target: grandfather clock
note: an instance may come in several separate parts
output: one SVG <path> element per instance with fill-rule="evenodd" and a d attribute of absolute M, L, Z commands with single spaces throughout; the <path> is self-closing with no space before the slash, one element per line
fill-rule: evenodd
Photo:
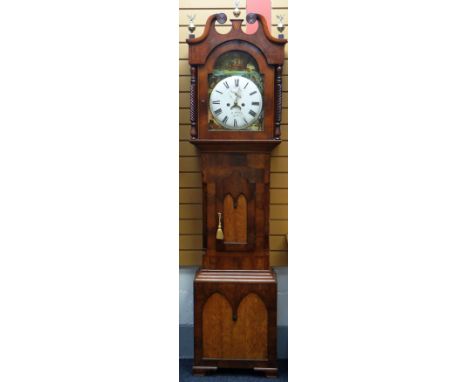
<path fill-rule="evenodd" d="M 202 35 L 196 38 L 192 34 L 188 40 L 191 71 L 190 105 L 191 141 L 200 151 L 203 194 L 203 245 L 205 250 L 202 267 L 196 274 L 194 282 L 194 304 L 195 350 L 193 374 L 203 375 L 222 367 L 249 368 L 264 372 L 266 376 L 277 376 L 276 341 L 277 321 L 277 287 L 276 274 L 269 266 L 269 196 L 271 151 L 281 142 L 280 135 L 282 76 L 285 40 L 281 34 L 278 39 L 271 35 L 266 20 L 262 15 L 251 13 L 246 16 L 247 23 L 259 23 L 255 34 L 246 34 L 241 30 L 242 19 L 231 19 L 232 29 L 226 34 L 217 33 L 215 23 L 225 24 L 227 17 L 223 12 L 209 17 Z"/>

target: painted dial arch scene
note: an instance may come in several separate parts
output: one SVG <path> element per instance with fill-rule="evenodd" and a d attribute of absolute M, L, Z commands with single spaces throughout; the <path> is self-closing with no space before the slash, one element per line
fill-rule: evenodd
<path fill-rule="evenodd" d="M 233 50 L 220 55 L 217 59 L 212 71 L 208 77 L 208 83 L 209 106 L 208 110 L 209 130 L 263 131 L 263 75 L 259 70 L 256 60 L 249 54 L 243 51 L 239 51 Z"/>
<path fill-rule="evenodd" d="M 227 129 L 234 130 L 243 130 L 248 128 L 257 122 L 262 112 L 263 104 L 261 92 L 254 82 L 245 77 L 237 76 L 230 76 L 217 83 L 211 94 L 209 102 L 211 114 L 218 124 Z"/>

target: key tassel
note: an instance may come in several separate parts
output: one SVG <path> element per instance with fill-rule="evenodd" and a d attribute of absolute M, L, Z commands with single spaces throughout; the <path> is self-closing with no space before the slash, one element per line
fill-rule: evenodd
<path fill-rule="evenodd" d="M 216 235 L 216 239 L 219 240 L 224 240 L 224 236 L 221 223 L 221 217 L 222 213 L 219 212 L 218 215 L 219 221 Z"/>

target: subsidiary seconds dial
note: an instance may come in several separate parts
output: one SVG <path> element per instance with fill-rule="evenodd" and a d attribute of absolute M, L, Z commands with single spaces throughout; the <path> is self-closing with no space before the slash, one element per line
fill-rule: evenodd
<path fill-rule="evenodd" d="M 218 82 L 211 93 L 209 103 L 210 109 L 213 116 L 217 123 L 227 129 L 236 130 L 246 129 L 257 121 L 261 114 L 263 105 L 262 100 L 262 96 L 259 89 L 254 82 L 244 77 L 238 76 L 230 76 Z"/>

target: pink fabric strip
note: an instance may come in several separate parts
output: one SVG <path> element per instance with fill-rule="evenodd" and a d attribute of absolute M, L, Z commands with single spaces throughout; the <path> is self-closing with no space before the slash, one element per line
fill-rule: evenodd
<path fill-rule="evenodd" d="M 267 20 L 269 29 L 271 30 L 271 0 L 246 0 L 246 14 L 251 13 L 258 13 L 264 16 Z M 250 34 L 256 32 L 258 25 L 258 21 L 253 24 L 247 24 L 246 32 Z"/>

